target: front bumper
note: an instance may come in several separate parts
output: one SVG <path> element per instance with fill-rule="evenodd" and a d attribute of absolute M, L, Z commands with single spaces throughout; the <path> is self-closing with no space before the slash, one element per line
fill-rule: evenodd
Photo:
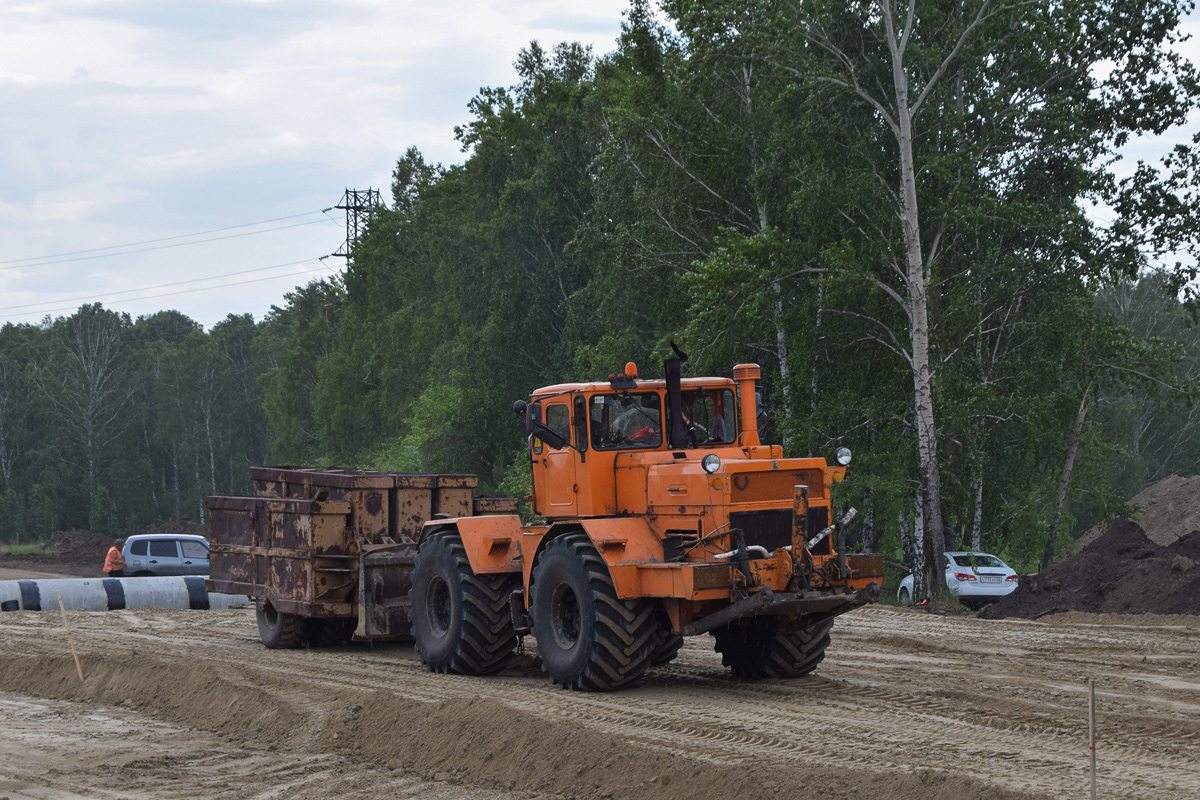
<path fill-rule="evenodd" d="M 812 590 L 776 593 L 768 587 L 735 602 L 721 610 L 696 620 L 681 628 L 680 633 L 685 636 L 705 633 L 735 620 L 750 616 L 767 615 L 791 615 L 802 616 L 808 621 L 815 623 L 850 611 L 878 600 L 880 591 L 878 584 L 872 581 L 865 587 L 852 592 L 837 594 L 832 592 Z"/>

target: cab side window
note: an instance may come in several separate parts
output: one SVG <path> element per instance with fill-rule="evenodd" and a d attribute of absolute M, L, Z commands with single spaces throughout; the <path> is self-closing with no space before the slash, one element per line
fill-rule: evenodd
<path fill-rule="evenodd" d="M 545 411 L 546 417 L 546 425 L 565 439 L 570 441 L 570 415 L 568 405 L 562 403 L 547 406 Z"/>

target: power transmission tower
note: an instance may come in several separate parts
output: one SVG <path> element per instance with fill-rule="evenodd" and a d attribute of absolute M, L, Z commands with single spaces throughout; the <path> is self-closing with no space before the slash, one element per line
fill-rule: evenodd
<path fill-rule="evenodd" d="M 365 190 L 354 190 L 346 189 L 343 198 L 334 208 L 344 210 L 346 215 L 346 239 L 342 246 L 332 254 L 350 260 L 353 255 L 353 251 L 366 227 L 373 210 L 381 205 L 380 191 L 369 188 Z"/>

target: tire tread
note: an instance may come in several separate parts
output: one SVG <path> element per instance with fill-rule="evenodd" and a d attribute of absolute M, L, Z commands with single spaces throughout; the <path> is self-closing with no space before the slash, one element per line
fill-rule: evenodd
<path fill-rule="evenodd" d="M 786 678 L 802 677 L 813 672 L 823 659 L 831 640 L 830 632 L 834 622 L 832 618 L 807 626 L 783 623 L 776 618 L 763 616 L 734 622 L 713 631 L 715 639 L 714 649 L 721 654 L 723 665 L 731 669 L 734 676 L 741 679 Z"/>
<path fill-rule="evenodd" d="M 516 634 L 512 619 L 509 598 L 512 592 L 520 587 L 520 576 L 512 573 L 477 575 L 472 570 L 459 534 L 447 532 L 434 534 L 426 541 L 418 552 L 414 573 L 423 566 L 422 561 L 436 557 L 433 549 L 443 547 L 462 593 L 460 634 L 454 650 L 447 658 L 435 660 L 422 651 L 421 636 L 415 636 L 415 647 L 423 663 L 430 671 L 442 673 L 450 672 L 478 676 L 492 674 L 505 667 L 516 647 Z"/>
<path fill-rule="evenodd" d="M 658 626 L 652 603 L 643 598 L 625 600 L 618 598 L 606 565 L 584 533 L 570 533 L 550 542 L 543 557 L 554 549 L 564 549 L 583 566 L 594 601 L 595 617 L 595 634 L 587 664 L 581 674 L 572 680 L 551 676 L 552 680 L 565 688 L 599 691 L 609 691 L 630 686 L 642 678 L 653 654 L 654 639 Z M 543 671 L 548 669 L 543 660 Z"/>

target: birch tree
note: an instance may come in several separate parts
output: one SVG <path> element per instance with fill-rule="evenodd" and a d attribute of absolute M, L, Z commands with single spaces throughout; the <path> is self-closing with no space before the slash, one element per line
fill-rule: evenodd
<path fill-rule="evenodd" d="M 89 499 L 94 499 L 99 474 L 107 458 L 109 446 L 121 435 L 125 421 L 122 414 L 133 393 L 124 372 L 124 334 L 131 324 L 128 316 L 109 311 L 97 304 L 81 307 L 77 314 L 54 323 L 50 345 L 34 373 L 34 378 L 60 429 L 69 440 L 82 463 Z"/>

